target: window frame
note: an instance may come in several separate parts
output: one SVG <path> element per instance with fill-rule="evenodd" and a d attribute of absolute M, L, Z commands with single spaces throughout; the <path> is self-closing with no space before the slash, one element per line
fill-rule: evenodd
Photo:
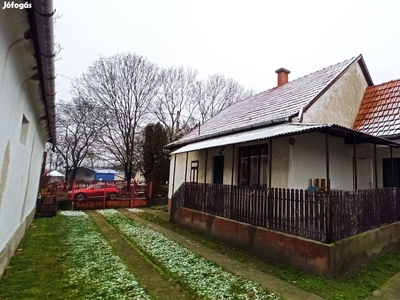
<path fill-rule="evenodd" d="M 261 185 L 260 183 L 261 173 L 261 149 L 265 149 L 267 154 L 267 167 L 269 164 L 269 143 L 265 143 L 261 144 L 253 145 L 249 146 L 239 147 L 238 154 L 238 181 L 238 185 L 243 186 L 268 186 L 268 181 L 267 181 Z M 257 183 L 250 185 L 251 172 L 250 163 L 250 159 L 252 150 L 257 150 Z M 242 183 L 242 171 L 243 171 L 241 162 L 243 157 L 247 157 L 246 176 L 245 183 Z M 247 156 L 241 155 L 244 150 Z M 267 174 L 267 180 L 269 175 Z"/>

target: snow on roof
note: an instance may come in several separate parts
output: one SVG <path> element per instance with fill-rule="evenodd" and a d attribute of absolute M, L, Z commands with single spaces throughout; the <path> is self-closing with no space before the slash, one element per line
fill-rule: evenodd
<path fill-rule="evenodd" d="M 224 132 L 227 134 L 241 128 L 253 127 L 278 120 L 282 123 L 287 118 L 297 115 L 302 108 L 311 103 L 315 98 L 335 81 L 353 62 L 363 60 L 361 55 L 310 74 L 289 82 L 280 87 L 271 89 L 232 104 L 207 121 L 199 127 L 194 129 L 181 139 L 166 146 L 173 147 L 181 144 L 185 144 L 206 138 Z"/>
<path fill-rule="evenodd" d="M 57 177 L 64 177 L 65 175 L 60 172 L 56 170 L 54 170 L 48 173 L 48 176 Z"/>

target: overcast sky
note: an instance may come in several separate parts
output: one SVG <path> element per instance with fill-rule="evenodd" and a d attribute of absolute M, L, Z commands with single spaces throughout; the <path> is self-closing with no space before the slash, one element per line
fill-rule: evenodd
<path fill-rule="evenodd" d="M 292 80 L 358 55 L 362 54 L 375 84 L 400 78 L 400 0 L 361 1 L 347 0 L 326 1 L 292 0 L 280 1 L 258 0 L 126 0 L 109 1 L 99 0 L 54 0 L 54 8 L 61 17 L 56 24 L 56 40 L 62 45 L 61 59 L 56 62 L 58 99 L 70 100 L 70 78 L 79 77 L 100 56 L 110 56 L 123 52 L 133 52 L 162 67 L 183 66 L 198 70 L 200 77 L 204 78 L 214 73 L 221 73 L 234 79 L 246 87 L 260 92 L 276 86 L 276 69 L 283 67 L 291 71 L 288 80 Z"/>

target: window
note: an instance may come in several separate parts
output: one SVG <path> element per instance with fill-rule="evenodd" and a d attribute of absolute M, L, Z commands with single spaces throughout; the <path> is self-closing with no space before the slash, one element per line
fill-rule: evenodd
<path fill-rule="evenodd" d="M 254 186 L 258 186 L 267 185 L 268 179 L 268 147 L 267 143 L 262 145 L 252 146 L 239 148 L 239 179 L 238 181 L 239 185 Z"/>
<path fill-rule="evenodd" d="M 27 136 L 28 136 L 29 122 L 25 116 L 24 114 L 22 118 L 22 119 L 20 135 L 20 142 L 25 145 L 26 144 Z"/>
<path fill-rule="evenodd" d="M 198 171 L 199 161 L 192 161 L 191 163 L 190 178 L 190 182 L 193 182 L 197 183 L 198 181 Z"/>

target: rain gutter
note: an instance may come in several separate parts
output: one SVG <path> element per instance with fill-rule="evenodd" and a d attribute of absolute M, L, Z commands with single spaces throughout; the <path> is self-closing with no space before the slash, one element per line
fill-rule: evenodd
<path fill-rule="evenodd" d="M 55 145 L 56 141 L 55 118 L 56 114 L 55 109 L 55 100 L 56 96 L 55 85 L 55 57 L 56 55 L 54 49 L 54 25 L 53 16 L 55 12 L 53 9 L 53 0 L 31 0 L 32 8 L 27 9 L 29 15 L 30 31 L 30 36 L 33 41 L 38 68 L 38 73 L 40 80 L 42 99 L 44 101 L 46 113 L 46 119 L 50 137 L 48 141 Z"/>
<path fill-rule="evenodd" d="M 234 133 L 242 132 L 258 128 L 265 127 L 273 125 L 281 124 L 289 121 L 289 117 L 281 117 L 283 118 L 279 118 L 260 123 L 249 125 L 244 127 L 229 129 L 230 130 L 221 131 L 216 133 L 205 135 L 200 136 L 202 137 L 193 138 L 184 142 L 179 143 L 179 141 L 175 142 L 169 144 L 164 147 L 166 149 L 171 149 L 179 147 L 179 148 L 186 145 L 196 142 L 209 139 L 211 138 L 223 136 Z"/>

